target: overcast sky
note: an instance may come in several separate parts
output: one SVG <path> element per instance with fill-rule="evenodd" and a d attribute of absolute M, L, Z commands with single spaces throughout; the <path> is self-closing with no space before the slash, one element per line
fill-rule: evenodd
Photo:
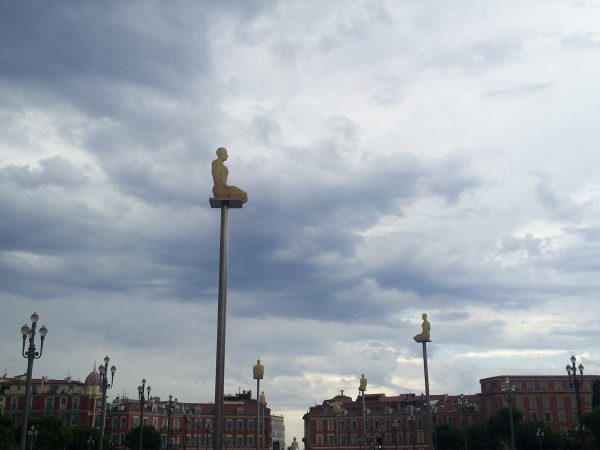
<path fill-rule="evenodd" d="M 595 0 L 520 0 L 258 1 L 0 2 L 0 369 L 10 376 L 25 373 L 19 329 L 35 310 L 49 330 L 42 358 L 34 363 L 34 377 L 82 379 L 108 354 L 118 369 L 111 394 L 135 397 L 140 380 L 146 377 L 154 395 L 203 402 L 214 401 L 220 211 L 209 207 L 212 184 L 210 165 L 219 146 L 229 149 L 229 182 L 249 192 L 249 203 L 229 213 L 229 274 L 225 392 L 256 388 L 251 368 L 259 357 L 266 368 L 262 388 L 273 413 L 284 414 L 288 441 L 302 437 L 301 415 L 311 406 L 340 392 L 355 397 L 362 372 L 369 380 L 368 393 L 424 392 L 421 346 L 413 341 L 426 311 L 433 331 L 428 349 L 431 393 L 478 393 L 480 378 L 508 374 L 563 374 L 572 353 L 585 365 L 585 373 L 600 373 L 599 295 L 600 291 L 600 126 L 600 3 Z"/>

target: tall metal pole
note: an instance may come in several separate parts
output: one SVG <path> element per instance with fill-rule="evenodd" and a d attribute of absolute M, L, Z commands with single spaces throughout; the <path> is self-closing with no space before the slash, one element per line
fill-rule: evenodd
<path fill-rule="evenodd" d="M 366 439 L 365 428 L 366 416 L 365 397 L 365 393 L 367 386 L 368 382 L 363 373 L 361 376 L 359 387 L 359 392 L 361 393 L 362 403 L 362 424 L 361 428 L 362 432 L 362 446 L 363 450 L 366 450 Z"/>
<path fill-rule="evenodd" d="M 224 407 L 224 376 L 225 354 L 226 320 L 227 284 L 228 254 L 228 214 L 229 206 L 228 202 L 223 202 L 221 206 L 220 252 L 219 277 L 218 300 L 217 344 L 216 355 L 215 403 L 215 407 L 214 442 L 215 450 L 222 450 L 223 425 Z"/>
<path fill-rule="evenodd" d="M 223 446 L 224 390 L 225 354 L 226 320 L 227 285 L 228 253 L 228 216 L 229 208 L 242 208 L 242 200 L 234 198 L 210 198 L 209 200 L 212 208 L 221 208 L 220 245 L 219 278 L 218 295 L 217 341 L 216 354 L 215 389 L 215 412 L 214 435 L 214 446 L 215 450 L 222 450 Z"/>
<path fill-rule="evenodd" d="M 507 393 L 507 401 L 509 410 L 510 440 L 511 440 L 510 445 L 510 450 L 516 450 L 515 443 L 514 425 L 513 418 L 513 413 L 512 402 L 513 398 L 511 393 L 514 392 L 514 386 L 510 382 L 510 378 L 506 376 L 504 389 Z"/>
<path fill-rule="evenodd" d="M 148 394 L 147 398 L 143 395 L 146 387 L 146 379 L 142 379 L 142 385 L 138 385 L 138 392 L 140 407 L 140 444 L 139 448 L 142 450 L 143 448 L 143 434 L 144 426 L 143 417 L 145 401 L 150 399 L 151 386 L 147 386 L 147 394 Z"/>
<path fill-rule="evenodd" d="M 110 359 L 107 355 L 104 359 L 104 365 L 101 364 L 99 368 L 100 376 L 100 385 L 102 393 L 102 403 L 101 424 L 101 428 L 99 446 L 99 450 L 103 450 L 104 436 L 105 432 L 106 412 L 106 397 L 108 389 L 112 388 L 114 380 L 114 375 L 116 371 L 116 367 L 113 365 L 110 370 L 111 372 L 111 381 L 112 382 L 108 383 L 108 364 Z"/>
<path fill-rule="evenodd" d="M 32 383 L 32 375 L 33 363 L 35 359 L 39 359 L 42 355 L 45 337 L 48 331 L 46 327 L 42 326 L 39 331 L 41 344 L 40 345 L 40 352 L 36 352 L 35 341 L 36 328 L 39 317 L 35 311 L 30 318 L 32 323 L 30 328 L 26 323 L 21 328 L 23 342 L 22 347 L 22 356 L 27 359 L 26 388 L 22 423 L 20 447 L 21 450 L 26 450 L 27 430 L 30 410 Z M 29 345 L 27 350 L 25 350 L 27 336 L 29 339 Z"/>
<path fill-rule="evenodd" d="M 576 404 L 577 408 L 578 420 L 578 437 L 581 442 L 583 438 L 582 409 L 581 410 L 580 393 L 579 388 L 583 381 L 583 371 L 584 367 L 581 363 L 577 368 L 576 363 L 576 359 L 574 355 L 570 358 L 572 365 L 566 365 L 566 371 L 568 372 L 570 387 L 575 389 Z M 581 380 L 577 377 L 577 369 L 579 369 Z"/>
<path fill-rule="evenodd" d="M 430 449 L 434 449 L 432 437 L 431 414 L 430 398 L 429 383 L 428 373 L 427 354 L 426 343 L 430 340 L 423 340 L 422 343 L 423 354 L 424 368 L 424 373 L 426 396 L 426 405 L 427 403 L 426 411 L 427 431 L 429 446 Z"/>

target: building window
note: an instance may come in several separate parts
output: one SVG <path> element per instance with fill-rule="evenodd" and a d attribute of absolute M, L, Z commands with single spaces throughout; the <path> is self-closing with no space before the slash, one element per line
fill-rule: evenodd
<path fill-rule="evenodd" d="M 557 404 L 558 408 L 564 408 L 564 398 L 562 397 L 557 397 Z"/>
<path fill-rule="evenodd" d="M 544 421 L 546 422 L 550 422 L 552 421 L 552 417 L 550 412 L 545 412 L 544 415 Z"/>
<path fill-rule="evenodd" d="M 537 406 L 536 398 L 534 397 L 530 397 L 529 401 L 530 403 L 530 408 L 536 408 Z"/>
<path fill-rule="evenodd" d="M 346 430 L 346 422 L 347 421 L 343 420 L 339 422 L 340 430 Z"/>
<path fill-rule="evenodd" d="M 327 423 L 327 430 L 329 431 L 333 431 L 334 429 L 334 422 L 332 420 L 328 420 Z"/>
<path fill-rule="evenodd" d="M 538 415 L 536 411 L 532 411 L 531 414 L 531 421 L 537 421 L 538 419 Z"/>
<path fill-rule="evenodd" d="M 78 397 L 74 397 L 73 400 L 72 405 L 72 409 L 74 410 L 78 410 L 80 407 L 80 398 Z"/>
<path fill-rule="evenodd" d="M 358 429 L 357 425 L 357 421 L 356 420 L 352 420 L 351 423 L 351 430 L 356 430 Z"/>
<path fill-rule="evenodd" d="M 45 410 L 52 410 L 53 408 L 53 397 L 47 397 L 45 401 Z"/>
<path fill-rule="evenodd" d="M 236 445 L 239 446 L 243 446 L 244 444 L 244 437 L 240 435 L 236 436 Z"/>
<path fill-rule="evenodd" d="M 559 422 L 566 422 L 566 418 L 565 413 L 564 411 L 560 411 L 558 412 L 559 416 Z"/>
<path fill-rule="evenodd" d="M 421 418 L 417 418 L 417 427 L 419 427 L 419 428 L 423 427 L 423 419 Z"/>
<path fill-rule="evenodd" d="M 358 443 L 358 435 L 356 434 L 352 434 L 350 440 L 352 445 L 357 445 Z"/>
<path fill-rule="evenodd" d="M 401 444 L 403 443 L 403 435 L 401 433 L 397 433 L 396 436 L 396 443 Z"/>
<path fill-rule="evenodd" d="M 561 391 L 562 389 L 562 382 L 560 381 L 555 381 L 554 384 L 554 389 L 557 391 Z"/>
<path fill-rule="evenodd" d="M 373 426 L 375 430 L 381 429 L 380 428 L 380 421 L 376 419 L 375 421 L 374 419 L 374 424 Z"/>
<path fill-rule="evenodd" d="M 514 383 L 515 391 L 521 391 L 522 389 L 522 387 L 521 382 L 516 382 Z"/>
<path fill-rule="evenodd" d="M 417 442 L 419 443 L 423 443 L 424 441 L 424 433 L 422 432 L 418 432 L 417 435 Z"/>
<path fill-rule="evenodd" d="M 322 445 L 323 443 L 323 436 L 322 434 L 318 434 L 316 435 L 317 443 L 318 445 Z"/>
<path fill-rule="evenodd" d="M 527 387 L 528 391 L 534 391 L 534 382 L 527 382 Z"/>
<path fill-rule="evenodd" d="M 517 408 L 519 409 L 523 409 L 523 398 L 519 396 L 520 397 L 516 397 L 517 403 Z"/>
<path fill-rule="evenodd" d="M 407 436 L 407 443 L 413 443 L 413 435 L 412 433 L 408 433 Z"/>
<path fill-rule="evenodd" d="M 540 382 L 540 387 L 542 391 L 547 391 L 548 389 L 548 383 L 544 381 Z"/>
<path fill-rule="evenodd" d="M 153 420 L 153 426 L 156 430 L 158 427 L 158 418 L 154 417 L 156 418 L 151 419 Z M 122 428 L 124 428 L 125 427 L 123 423 L 124 421 L 123 419 L 122 423 Z M 126 418 L 122 418 L 124 419 Z"/>
<path fill-rule="evenodd" d="M 12 397 L 11 400 L 11 404 L 10 408 L 11 410 L 15 410 L 17 409 L 17 405 L 18 399 L 17 397 Z"/>
<path fill-rule="evenodd" d="M 550 408 L 550 402 L 548 397 L 543 397 L 542 401 L 543 405 L 544 408 L 546 409 Z"/>
<path fill-rule="evenodd" d="M 126 422 L 127 424 L 126 420 L 127 420 L 126 416 L 122 416 L 124 417 L 121 417 L 121 423 L 120 427 L 121 429 L 125 429 L 126 427 Z M 156 427 L 158 425 L 155 425 L 155 429 Z"/>
<path fill-rule="evenodd" d="M 244 428 L 244 424 L 243 420 L 237 420 L 236 423 L 236 430 L 238 431 L 242 431 Z M 241 445 L 243 444 L 238 444 Z"/>
<path fill-rule="evenodd" d="M 255 445 L 254 436 L 248 436 L 248 437 L 247 441 L 249 446 Z"/>
<path fill-rule="evenodd" d="M 323 425 L 322 421 L 318 420 L 320 421 L 316 421 L 316 427 L 317 431 L 322 431 L 323 429 Z"/>
<path fill-rule="evenodd" d="M 388 433 L 386 433 L 385 436 L 385 443 L 387 444 L 391 444 L 392 442 L 392 435 Z"/>
<path fill-rule="evenodd" d="M 335 440 L 333 435 L 332 434 L 328 434 L 327 437 L 327 442 L 330 446 L 331 445 L 335 444 Z"/>
<path fill-rule="evenodd" d="M 227 419 L 229 420 L 226 420 L 226 430 L 229 431 L 233 430 L 233 421 L 231 419 Z"/>
<path fill-rule="evenodd" d="M 452 416 L 448 416 L 448 424 L 451 425 L 453 424 L 453 418 Z"/>
<path fill-rule="evenodd" d="M 71 425 L 78 425 L 79 423 L 79 414 L 72 414 L 71 417 Z"/>
<path fill-rule="evenodd" d="M 342 445 L 346 445 L 347 441 L 346 443 L 346 435 L 341 435 L 340 438 L 340 444 Z"/>
<path fill-rule="evenodd" d="M 133 420 L 133 427 L 135 427 L 139 426 L 139 417 L 134 417 Z"/>

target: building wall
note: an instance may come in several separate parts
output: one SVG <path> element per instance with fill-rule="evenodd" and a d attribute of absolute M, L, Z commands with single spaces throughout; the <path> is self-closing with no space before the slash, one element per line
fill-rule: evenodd
<path fill-rule="evenodd" d="M 574 429 L 578 425 L 577 406 L 574 389 L 569 381 L 569 376 L 508 376 L 514 388 L 511 401 L 513 406 L 523 412 L 524 421 L 538 421 L 543 422 L 557 432 L 566 432 Z M 480 380 L 481 388 L 481 408 L 483 417 L 486 418 L 492 415 L 499 409 L 508 405 L 505 384 L 506 376 L 497 376 Z M 592 390 L 593 382 L 600 377 L 592 375 L 584 377 L 580 389 L 581 414 L 583 415 L 592 410 Z"/>

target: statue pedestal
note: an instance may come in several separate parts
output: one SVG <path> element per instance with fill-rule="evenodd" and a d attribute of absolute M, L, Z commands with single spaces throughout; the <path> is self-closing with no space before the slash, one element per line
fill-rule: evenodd
<path fill-rule="evenodd" d="M 209 203 L 210 201 L 211 208 L 220 208 L 225 205 L 231 208 L 242 208 L 242 199 L 236 198 L 230 198 L 217 197 L 213 198 L 209 198 Z"/>

